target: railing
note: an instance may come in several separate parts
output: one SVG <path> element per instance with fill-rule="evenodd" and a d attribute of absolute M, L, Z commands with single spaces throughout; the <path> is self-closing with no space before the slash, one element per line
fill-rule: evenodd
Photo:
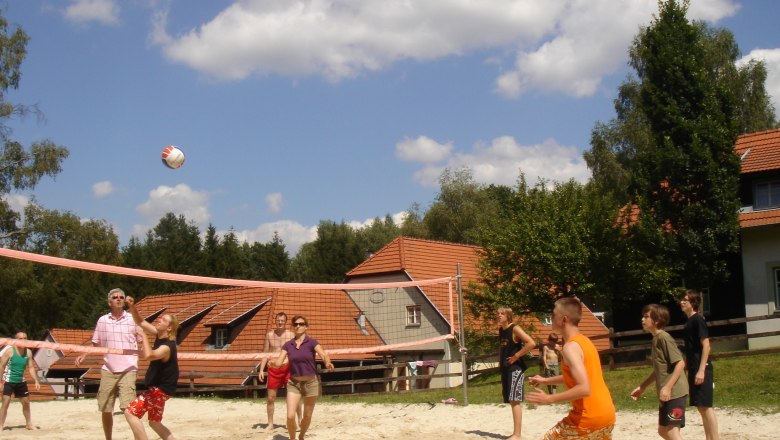
<path fill-rule="evenodd" d="M 620 332 L 614 332 L 611 328 L 608 334 L 592 336 L 592 340 L 609 338 L 611 348 L 598 352 L 606 359 L 606 363 L 609 369 L 645 364 L 645 361 L 619 361 L 620 356 L 633 352 L 650 352 L 650 341 L 638 343 L 634 339 L 629 346 L 618 346 L 621 338 L 632 338 L 648 334 L 642 330 L 635 330 Z M 759 316 L 712 321 L 707 322 L 708 328 L 715 328 L 774 319 L 780 319 L 780 313 Z M 746 341 L 750 339 L 780 335 L 780 330 L 767 332 L 721 336 L 710 336 L 710 343 L 716 343 L 720 341 Z M 746 352 L 739 351 L 733 352 L 715 352 L 710 355 L 714 359 L 748 355 L 780 352 L 780 348 L 771 348 L 773 349 L 753 350 Z M 664 330 L 671 333 L 685 329 L 683 324 L 682 325 L 667 326 Z M 676 339 L 678 344 L 683 345 L 682 340 Z"/>

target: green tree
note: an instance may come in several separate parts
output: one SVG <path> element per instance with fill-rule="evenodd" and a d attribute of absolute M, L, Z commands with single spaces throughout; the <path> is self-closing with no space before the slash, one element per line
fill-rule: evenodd
<path fill-rule="evenodd" d="M 39 337 L 46 329 L 58 326 L 85 328 L 92 326 L 99 313 L 105 309 L 105 304 L 100 300 L 116 278 L 103 273 L 49 265 L 24 262 L 3 263 L 1 271 L 8 281 L 1 286 L 0 305 L 9 318 L 0 325 L 4 332 L 24 328 Z M 33 203 L 25 208 L 25 222 L 22 230 L 28 231 L 18 237 L 23 244 L 22 249 L 34 253 L 97 263 L 114 265 L 119 262 L 118 239 L 107 222 L 96 220 L 82 221 L 72 213 L 47 210 Z"/>
<path fill-rule="evenodd" d="M 12 191 L 33 189 L 44 176 L 55 177 L 61 170 L 61 165 L 69 153 L 65 147 L 59 146 L 47 140 L 33 143 L 29 149 L 10 138 L 11 132 L 8 122 L 12 118 L 25 116 L 30 113 L 38 113 L 37 109 L 20 104 L 16 104 L 6 101 L 6 93 L 12 89 L 18 89 L 21 79 L 21 66 L 26 56 L 26 48 L 29 38 L 21 27 L 11 31 L 5 18 L 0 15 L 0 139 L 2 146 L 0 153 L 0 238 L 5 245 L 13 245 L 13 237 L 23 232 L 18 225 L 20 214 L 13 211 L 3 197 Z"/>
<path fill-rule="evenodd" d="M 286 282 L 291 280 L 291 262 L 286 247 L 278 233 L 276 231 L 271 241 L 266 243 L 262 243 L 256 242 L 250 245 L 244 242 L 244 251 L 249 261 L 250 273 L 250 279 L 256 280 Z"/>
<path fill-rule="evenodd" d="M 318 225 L 317 236 L 315 240 L 302 246 L 293 263 L 293 275 L 296 281 L 323 283 L 339 283 L 343 281 L 346 273 L 364 260 L 366 250 L 362 241 L 354 229 L 344 222 L 337 223 L 323 220 Z"/>
<path fill-rule="evenodd" d="M 491 223 L 500 210 L 499 206 L 485 187 L 475 182 L 469 169 L 464 168 L 455 171 L 445 170 L 440 177 L 440 192 L 423 218 L 423 223 L 430 239 L 467 244 L 478 244 L 479 229 Z"/>
<path fill-rule="evenodd" d="M 480 262 L 481 286 L 467 294 L 473 307 L 471 312 L 479 316 L 491 316 L 497 304 L 510 306 L 518 313 L 548 312 L 552 303 L 557 297 L 575 294 L 590 299 L 590 304 L 608 304 L 610 290 L 602 288 L 601 281 L 592 272 L 604 254 L 603 239 L 608 243 L 617 241 L 620 231 L 614 227 L 613 212 L 600 196 L 585 186 L 573 181 L 552 184 L 542 181 L 529 188 L 521 175 L 517 189 L 510 194 L 504 193 L 506 215 L 491 228 L 481 228 L 480 240 L 483 244 L 484 254 Z"/>
<path fill-rule="evenodd" d="M 378 217 L 373 220 L 369 226 L 356 230 L 358 237 L 363 243 L 364 253 L 374 253 L 386 245 L 400 235 L 400 227 L 397 225 L 389 214 L 382 219 Z"/>
<path fill-rule="evenodd" d="M 590 151 L 585 153 L 585 159 L 593 173 L 592 185 L 613 201 L 618 219 L 625 220 L 626 238 L 633 246 L 634 267 L 646 270 L 634 270 L 629 284 L 643 287 L 655 284 L 656 293 L 670 292 L 678 285 L 706 287 L 728 275 L 724 258 L 737 247 L 737 227 L 739 162 L 732 149 L 738 133 L 771 128 L 775 123 L 775 115 L 764 86 L 766 71 L 762 63 L 749 63 L 741 67 L 735 65 L 740 52 L 730 31 L 686 20 L 687 2 L 662 1 L 658 17 L 634 39 L 629 62 L 636 72 L 636 79 L 629 77 L 621 86 L 615 104 L 616 118 L 606 124 L 598 123 L 593 131 Z"/>
<path fill-rule="evenodd" d="M 677 274 L 676 285 L 709 286 L 713 281 L 723 279 L 728 275 L 723 254 L 737 250 L 738 216 L 739 203 L 737 191 L 740 166 L 733 149 L 738 133 L 738 98 L 731 88 L 718 78 L 731 76 L 734 71 L 714 72 L 704 60 L 708 59 L 701 28 L 690 24 L 685 16 L 688 4 L 671 0 L 662 4 L 658 18 L 638 36 L 631 54 L 631 63 L 641 80 L 638 107 L 647 119 L 652 134 L 651 148 L 638 150 L 634 168 L 632 189 L 639 209 L 639 220 L 631 229 L 641 240 L 659 243 L 656 249 L 659 262 L 668 266 Z"/>

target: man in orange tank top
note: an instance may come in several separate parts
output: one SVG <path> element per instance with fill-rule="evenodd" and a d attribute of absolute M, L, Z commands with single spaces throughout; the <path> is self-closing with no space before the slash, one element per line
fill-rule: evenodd
<path fill-rule="evenodd" d="M 549 395 L 540 390 L 528 394 L 526 398 L 528 402 L 541 405 L 568 401 L 572 402 L 572 411 L 545 434 L 544 440 L 567 439 L 611 440 L 615 422 L 615 408 L 609 391 L 603 378 L 599 356 L 592 342 L 579 331 L 578 325 L 582 315 L 582 303 L 575 297 L 565 297 L 556 301 L 552 317 L 552 324 L 555 330 L 563 334 L 564 344 L 562 353 L 563 357 L 562 375 L 546 378 L 539 375 L 530 378 L 529 382 L 534 386 L 559 384 L 564 383 L 567 389 L 563 392 Z"/>

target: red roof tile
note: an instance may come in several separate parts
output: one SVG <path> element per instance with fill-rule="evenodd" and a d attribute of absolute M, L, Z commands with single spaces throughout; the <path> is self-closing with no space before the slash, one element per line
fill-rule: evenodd
<path fill-rule="evenodd" d="M 53 342 L 57 343 L 79 345 L 84 345 L 90 342 L 93 332 L 93 330 L 70 329 L 55 328 L 48 331 Z"/>
<path fill-rule="evenodd" d="M 764 171 L 775 170 L 780 170 L 780 129 L 775 129 L 766 131 L 746 134 L 739 136 L 736 142 L 735 147 L 736 152 L 741 158 L 741 172 L 745 174 Z"/>
<path fill-rule="evenodd" d="M 363 333 L 355 321 L 358 310 L 344 291 L 323 289 L 293 289 L 248 287 L 150 296 L 144 298 L 136 303 L 139 313 L 146 318 L 163 312 L 176 315 L 180 318 L 179 353 L 189 352 L 217 354 L 259 353 L 263 350 L 267 333 L 274 328 L 273 317 L 282 310 L 291 318 L 296 315 L 304 315 L 310 323 L 309 334 L 318 340 L 326 350 L 341 348 L 365 348 L 384 345 L 370 324 L 366 325 L 367 334 Z M 215 378 L 196 378 L 195 384 L 240 384 L 247 380 L 250 372 L 260 364 L 260 360 L 232 361 L 199 359 L 195 360 L 180 360 L 180 385 L 188 383 L 190 374 L 199 375 L 216 372 L 225 373 L 230 371 L 236 374 Z M 103 364 L 101 355 L 88 355 L 79 369 L 74 366 L 74 359 L 79 354 L 67 353 L 49 369 L 87 371 L 86 378 L 99 378 L 99 371 Z M 231 330 L 226 349 L 213 349 L 212 330 L 213 326 L 226 326 Z M 357 359 L 376 358 L 375 354 L 352 354 L 348 355 L 331 355 L 332 359 Z M 142 359 L 139 363 L 139 380 L 142 380 L 147 364 Z"/>
<path fill-rule="evenodd" d="M 771 209 L 767 210 L 757 211 L 739 214 L 739 219 L 740 227 L 745 228 L 770 225 L 776 224 L 780 224 L 780 209 Z"/>

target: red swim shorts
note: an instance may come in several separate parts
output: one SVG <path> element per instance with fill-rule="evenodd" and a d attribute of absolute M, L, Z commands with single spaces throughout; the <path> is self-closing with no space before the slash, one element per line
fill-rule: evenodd
<path fill-rule="evenodd" d="M 286 384 L 290 377 L 289 363 L 279 368 L 269 366 L 268 370 L 267 389 L 275 389 L 284 388 Z"/>
<path fill-rule="evenodd" d="M 156 387 L 151 387 L 142 393 L 134 400 L 130 404 L 127 408 L 129 412 L 140 419 L 148 410 L 148 419 L 151 421 L 161 422 L 162 420 L 165 404 L 165 402 L 171 397 Z"/>

